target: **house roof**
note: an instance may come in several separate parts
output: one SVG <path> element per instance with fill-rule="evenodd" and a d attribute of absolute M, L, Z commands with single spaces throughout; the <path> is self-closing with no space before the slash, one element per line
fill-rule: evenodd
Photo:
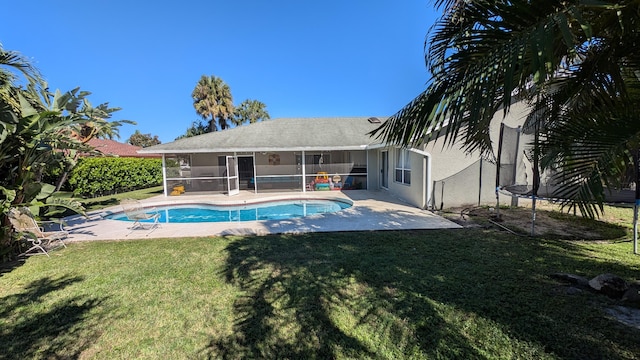
<path fill-rule="evenodd" d="M 178 140 L 168 143 L 153 146 L 139 150 L 140 154 L 157 153 L 183 153 L 228 152 L 293 151 L 326 150 L 362 150 L 371 145 L 380 144 L 379 140 L 371 137 L 367 134 L 382 124 L 369 121 L 370 117 L 337 117 L 335 118 L 281 118 L 252 124 Z M 387 118 L 380 118 L 383 122 Z"/>
<path fill-rule="evenodd" d="M 113 140 L 93 138 L 89 140 L 88 144 L 93 147 L 97 150 L 106 155 L 116 156 L 123 157 L 159 157 L 159 155 L 151 153 L 138 153 L 138 150 L 142 149 L 142 147 L 131 145 L 132 144 L 121 143 Z"/>

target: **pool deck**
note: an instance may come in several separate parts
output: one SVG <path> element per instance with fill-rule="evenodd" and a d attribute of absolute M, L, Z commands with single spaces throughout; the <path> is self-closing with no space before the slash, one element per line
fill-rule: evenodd
<path fill-rule="evenodd" d="M 397 230 L 456 229 L 460 226 L 429 211 L 417 208 L 391 196 L 386 191 L 376 191 L 354 190 L 356 191 L 331 192 L 281 193 L 255 194 L 247 191 L 231 197 L 223 195 L 205 195 L 157 196 L 142 201 L 145 206 L 155 206 L 175 204 L 202 203 L 227 205 L 234 204 L 246 204 L 274 200 L 309 198 L 328 199 L 345 199 L 353 202 L 353 206 L 336 213 L 314 215 L 308 217 L 284 220 L 209 223 L 188 223 L 178 224 L 162 223 L 156 229 L 130 229 L 132 222 L 104 219 L 101 215 L 106 213 L 123 211 L 119 205 L 101 211 L 89 213 L 87 218 L 80 216 L 73 216 L 65 219 L 67 223 L 65 229 L 71 232 L 68 241 L 116 240 L 151 238 L 200 237 L 235 235 L 259 235 L 291 233 L 362 231 Z"/>

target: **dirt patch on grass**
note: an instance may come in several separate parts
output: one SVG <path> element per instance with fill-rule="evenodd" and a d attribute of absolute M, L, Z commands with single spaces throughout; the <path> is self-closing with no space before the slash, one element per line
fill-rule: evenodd
<path fill-rule="evenodd" d="M 623 226 L 602 221 L 585 218 L 581 216 L 563 213 L 555 206 L 544 203 L 536 208 L 534 234 L 539 236 L 575 240 L 608 240 L 621 238 L 627 235 L 627 229 Z M 494 227 L 524 235 L 532 235 L 533 214 L 531 208 L 527 207 L 501 208 L 497 210 L 491 207 L 476 207 L 470 208 L 450 209 L 441 213 L 444 217 L 466 227 Z"/>

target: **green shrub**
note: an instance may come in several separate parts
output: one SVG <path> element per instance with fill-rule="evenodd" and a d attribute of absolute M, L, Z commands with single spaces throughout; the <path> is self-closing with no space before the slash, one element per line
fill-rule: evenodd
<path fill-rule="evenodd" d="M 128 191 L 156 186 L 162 184 L 162 164 L 160 159 L 128 158 L 103 157 L 101 158 L 84 158 L 79 161 L 72 171 L 68 182 L 73 190 L 75 196 L 92 197 Z"/>

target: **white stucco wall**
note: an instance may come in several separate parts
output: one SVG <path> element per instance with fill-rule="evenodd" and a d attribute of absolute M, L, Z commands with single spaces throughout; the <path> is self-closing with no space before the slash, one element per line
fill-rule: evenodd
<path fill-rule="evenodd" d="M 465 175 L 465 183 L 449 183 L 444 185 L 444 192 L 441 191 L 441 186 L 435 189 L 436 208 L 439 208 L 442 198 L 444 198 L 444 208 L 475 205 L 495 203 L 495 179 L 496 165 L 487 161 L 482 161 L 482 176 L 480 180 L 479 152 L 468 153 L 463 150 L 460 141 L 448 146 L 442 137 L 425 145 L 422 149 L 432 155 L 430 182 L 440 181 L 448 178 L 463 171 Z M 491 124 L 490 133 L 495 155 L 498 147 L 501 123 L 514 128 L 524 123 L 528 110 L 524 103 L 514 103 L 505 118 L 500 110 L 495 116 Z"/>
<path fill-rule="evenodd" d="M 397 151 L 401 150 L 398 148 L 388 148 L 389 160 L 388 185 L 388 190 L 393 194 L 400 199 L 417 207 L 424 208 L 426 205 L 425 201 L 429 195 L 425 193 L 428 187 L 428 174 L 425 170 L 426 165 L 425 156 L 414 152 L 410 152 L 409 158 L 411 169 L 411 184 L 406 184 L 395 181 L 395 170 L 397 162 Z M 380 167 L 376 172 L 380 173 Z M 380 181 L 378 178 L 378 185 Z M 383 150 L 381 149 L 378 154 Z"/>

